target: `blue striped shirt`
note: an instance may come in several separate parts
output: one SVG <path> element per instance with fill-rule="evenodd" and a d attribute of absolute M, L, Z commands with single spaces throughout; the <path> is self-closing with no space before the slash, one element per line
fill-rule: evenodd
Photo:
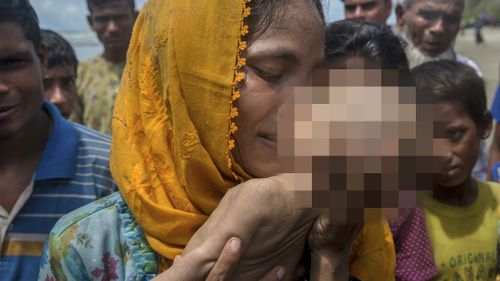
<path fill-rule="evenodd" d="M 56 107 L 46 101 L 43 106 L 50 116 L 52 121 L 52 131 L 43 152 L 41 161 L 35 174 L 33 190 L 32 194 L 8 228 L 2 247 L 0 262 L 0 281 L 31 281 L 37 279 L 40 257 L 45 242 L 50 231 L 60 217 L 80 207 L 110 194 L 117 190 L 116 186 L 110 174 L 109 161 L 110 137 L 64 119 L 60 114 Z"/>

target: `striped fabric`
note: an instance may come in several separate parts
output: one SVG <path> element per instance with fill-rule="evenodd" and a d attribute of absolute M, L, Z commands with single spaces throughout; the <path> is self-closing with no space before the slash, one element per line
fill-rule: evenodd
<path fill-rule="evenodd" d="M 0 281 L 31 281 L 37 279 L 40 256 L 48 234 L 59 218 L 73 210 L 112 193 L 117 190 L 110 173 L 109 166 L 110 137 L 87 128 L 64 120 L 54 106 L 46 102 L 44 107 L 52 117 L 53 125 L 51 135 L 43 153 L 42 160 L 36 172 L 33 193 L 8 228 L 2 248 L 0 262 Z"/>

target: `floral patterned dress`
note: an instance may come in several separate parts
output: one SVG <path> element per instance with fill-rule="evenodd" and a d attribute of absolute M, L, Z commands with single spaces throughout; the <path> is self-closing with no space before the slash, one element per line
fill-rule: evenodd
<path fill-rule="evenodd" d="M 106 60 L 101 54 L 80 63 L 78 69 L 77 81 L 78 95 L 77 104 L 74 112 L 70 118 L 71 120 L 103 133 L 111 135 L 111 126 L 115 99 L 119 89 L 122 74 L 125 66 L 125 62 L 115 63 Z"/>
<path fill-rule="evenodd" d="M 150 280 L 157 274 L 161 257 L 152 250 L 146 240 L 142 230 L 133 217 L 128 207 L 122 198 L 120 193 L 116 193 L 74 211 L 63 217 L 52 230 L 43 252 L 41 262 L 41 269 L 37 280 L 41 281 L 90 280 L 95 281 L 130 280 Z"/>

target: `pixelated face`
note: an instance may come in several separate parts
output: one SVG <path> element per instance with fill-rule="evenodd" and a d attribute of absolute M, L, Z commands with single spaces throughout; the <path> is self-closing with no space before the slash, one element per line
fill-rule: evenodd
<path fill-rule="evenodd" d="M 239 129 L 235 135 L 236 147 L 232 152 L 235 159 L 249 174 L 255 177 L 266 177 L 276 174 L 279 170 L 279 163 L 277 157 L 277 119 L 282 109 L 286 99 L 292 96 L 292 91 L 294 86 L 309 84 L 311 74 L 314 68 L 324 60 L 324 29 L 322 21 L 318 12 L 310 0 L 294 0 L 287 3 L 287 7 L 262 35 L 250 43 L 246 56 L 247 62 L 245 67 L 246 77 L 245 81 L 241 88 L 241 97 L 235 104 L 239 111 L 239 115 L 235 120 Z"/>
<path fill-rule="evenodd" d="M 22 29 L 19 25 L 12 23 L 1 23 L 0 26 L 0 132 L 0 139 L 13 137 L 18 134 L 31 123 L 37 114 L 41 110 L 43 101 L 42 74 L 44 69 L 41 63 L 45 58 L 45 53 L 43 49 L 36 50 L 32 42 L 26 38 Z"/>
<path fill-rule="evenodd" d="M 278 152 L 284 172 L 295 174 L 295 189 L 302 193 L 299 200 L 310 200 L 311 207 L 329 209 L 331 216 L 340 221 L 357 222 L 362 221 L 365 209 L 382 209 L 386 216 L 394 216 L 399 208 L 411 208 L 415 203 L 415 193 L 418 187 L 432 188 L 433 158 L 432 119 L 422 122 L 417 118 L 416 92 L 414 87 L 399 84 L 398 70 L 387 70 L 362 68 L 363 59 L 353 58 L 345 62 L 346 69 L 323 69 L 314 74 L 314 87 L 296 88 L 293 101 L 288 110 L 278 122 Z M 427 127 L 427 135 L 421 127 Z M 299 203 L 303 206 L 308 203 Z"/>
<path fill-rule="evenodd" d="M 489 130 L 486 132 L 479 132 L 475 122 L 471 119 L 469 114 L 461 103 L 457 102 L 442 102 L 435 105 L 434 110 L 434 138 L 441 143 L 438 153 L 441 155 L 435 179 L 435 186 L 440 187 L 449 188 L 458 186 L 465 182 L 470 176 L 472 170 L 480 150 L 481 139 L 489 136 Z"/>
<path fill-rule="evenodd" d="M 45 99 L 57 106 L 63 117 L 67 119 L 72 113 L 75 107 L 77 95 L 76 80 L 75 66 L 66 64 L 62 64 L 51 68 L 48 68 L 43 78 L 44 94 Z"/>
<path fill-rule="evenodd" d="M 128 0 L 117 0 L 115 1 L 110 1 L 97 6 L 92 6 L 91 12 L 87 19 L 92 29 L 97 35 L 99 39 L 103 44 L 105 49 L 127 49 L 130 40 L 136 16 L 136 12 L 132 8 Z"/>
<path fill-rule="evenodd" d="M 398 17 L 398 27 L 405 32 L 408 39 L 412 41 L 413 45 L 419 49 L 425 55 L 431 57 L 435 57 L 445 52 L 452 44 L 460 28 L 463 8 L 463 0 L 413 0 L 412 4 L 405 10 L 403 15 Z"/>
<path fill-rule="evenodd" d="M 387 19 L 391 15 L 392 1 L 390 0 L 344 0 L 345 16 L 346 19 L 357 19 L 385 24 Z"/>

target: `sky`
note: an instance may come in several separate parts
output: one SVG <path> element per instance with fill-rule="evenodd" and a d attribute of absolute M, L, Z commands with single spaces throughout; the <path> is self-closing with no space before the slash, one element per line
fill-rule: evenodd
<path fill-rule="evenodd" d="M 40 19 L 40 24 L 42 28 L 51 29 L 62 34 L 74 47 L 78 58 L 82 60 L 98 54 L 103 50 L 96 37 L 91 31 L 86 21 L 87 9 L 85 0 L 30 0 L 35 9 Z M 325 7 L 325 13 L 328 22 L 343 19 L 343 9 L 341 0 L 331 0 L 323 2 L 329 2 Z M 136 5 L 139 10 L 147 0 L 136 0 Z"/>

